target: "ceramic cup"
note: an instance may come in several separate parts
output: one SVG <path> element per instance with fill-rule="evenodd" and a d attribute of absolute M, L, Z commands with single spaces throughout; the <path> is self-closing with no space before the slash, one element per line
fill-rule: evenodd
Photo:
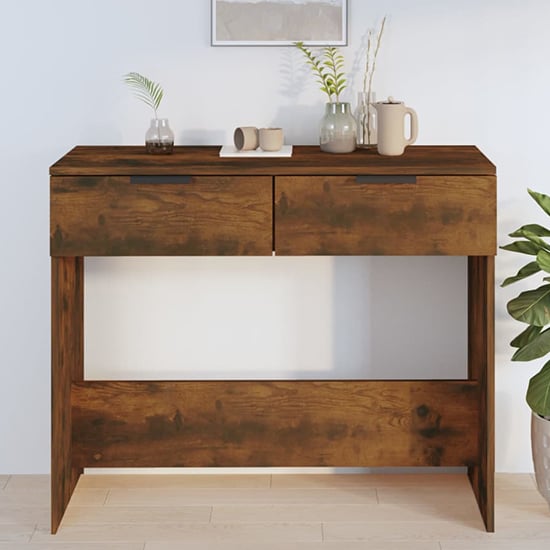
<path fill-rule="evenodd" d="M 258 149 L 257 148 L 259 144 L 258 129 L 255 127 L 237 127 L 234 132 L 234 142 L 235 148 L 239 151 L 246 151 Z"/>
<path fill-rule="evenodd" d="M 264 151 L 278 151 L 282 148 L 284 139 L 283 132 L 282 128 L 261 128 L 259 131 L 259 142 L 260 148 Z"/>

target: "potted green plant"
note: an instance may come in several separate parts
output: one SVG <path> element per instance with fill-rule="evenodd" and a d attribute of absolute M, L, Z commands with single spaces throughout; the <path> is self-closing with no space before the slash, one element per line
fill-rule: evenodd
<path fill-rule="evenodd" d="M 351 111 L 350 102 L 340 102 L 340 94 L 346 89 L 347 82 L 344 71 L 344 58 L 338 48 L 330 46 L 322 48 L 320 52 L 315 53 L 301 42 L 296 42 L 295 46 L 304 54 L 307 63 L 320 86 L 321 91 L 327 95 L 328 99 L 325 108 L 325 113 L 321 121 L 320 130 L 320 149 L 332 153 L 346 153 L 353 152 L 356 147 L 356 123 Z"/>
<path fill-rule="evenodd" d="M 145 139 L 146 151 L 150 153 L 161 153 L 165 154 L 173 152 L 174 139 L 174 135 L 169 125 L 168 119 L 158 117 L 158 110 L 161 102 L 164 96 L 164 92 L 161 85 L 136 72 L 130 72 L 125 75 L 124 80 L 127 85 L 132 89 L 136 97 L 153 109 L 154 116 L 146 133 Z"/>
<path fill-rule="evenodd" d="M 536 288 L 524 291 L 507 303 L 507 310 L 513 318 L 527 325 L 521 333 L 511 341 L 510 345 L 516 349 L 511 361 L 528 361 L 550 357 L 550 275 L 550 241 L 550 229 L 538 224 L 530 224 L 521 227 L 508 236 L 518 239 L 500 248 L 532 256 L 532 260 L 521 268 L 516 275 L 506 278 L 501 286 L 507 286 L 536 274 L 543 279 L 538 281 Z M 549 359 L 537 373 L 530 379 L 526 395 L 526 399 L 532 411 L 532 429 L 531 434 L 533 458 L 538 490 L 550 504 L 550 361 Z M 550 216 L 550 197 L 528 189 L 530 195 L 548 216 Z"/>

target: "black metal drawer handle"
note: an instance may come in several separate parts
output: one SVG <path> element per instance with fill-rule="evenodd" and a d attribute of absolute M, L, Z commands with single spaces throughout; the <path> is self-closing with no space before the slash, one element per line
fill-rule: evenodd
<path fill-rule="evenodd" d="M 405 184 L 416 184 L 416 176 L 406 175 L 357 175 L 356 178 L 356 183 L 361 184 Z"/>
<path fill-rule="evenodd" d="M 130 183 L 133 184 L 190 184 L 193 176 L 185 175 L 137 175 L 135 176 L 130 176 Z"/>

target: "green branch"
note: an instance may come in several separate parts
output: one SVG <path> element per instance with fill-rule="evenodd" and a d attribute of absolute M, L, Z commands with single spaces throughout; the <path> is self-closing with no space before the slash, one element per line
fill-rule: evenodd
<path fill-rule="evenodd" d="M 327 94 L 330 103 L 334 96 L 337 103 L 340 99 L 340 95 L 347 86 L 344 70 L 344 57 L 336 47 L 325 47 L 320 53 L 316 54 L 301 42 L 296 42 L 295 45 L 304 55 L 307 63 L 310 67 L 320 86 L 321 91 Z"/>
<path fill-rule="evenodd" d="M 164 93 L 160 84 L 156 83 L 136 72 L 130 72 L 125 75 L 124 80 L 126 84 L 128 84 L 133 91 L 135 96 L 153 109 L 155 118 L 158 118 L 157 112 L 163 97 Z"/>

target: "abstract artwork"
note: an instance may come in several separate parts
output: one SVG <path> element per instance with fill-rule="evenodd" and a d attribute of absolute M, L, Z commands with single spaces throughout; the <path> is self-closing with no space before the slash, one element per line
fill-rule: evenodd
<path fill-rule="evenodd" d="M 218 46 L 241 45 L 291 45 L 298 40 L 308 45 L 347 45 L 347 0 L 212 0 L 212 45 Z"/>

